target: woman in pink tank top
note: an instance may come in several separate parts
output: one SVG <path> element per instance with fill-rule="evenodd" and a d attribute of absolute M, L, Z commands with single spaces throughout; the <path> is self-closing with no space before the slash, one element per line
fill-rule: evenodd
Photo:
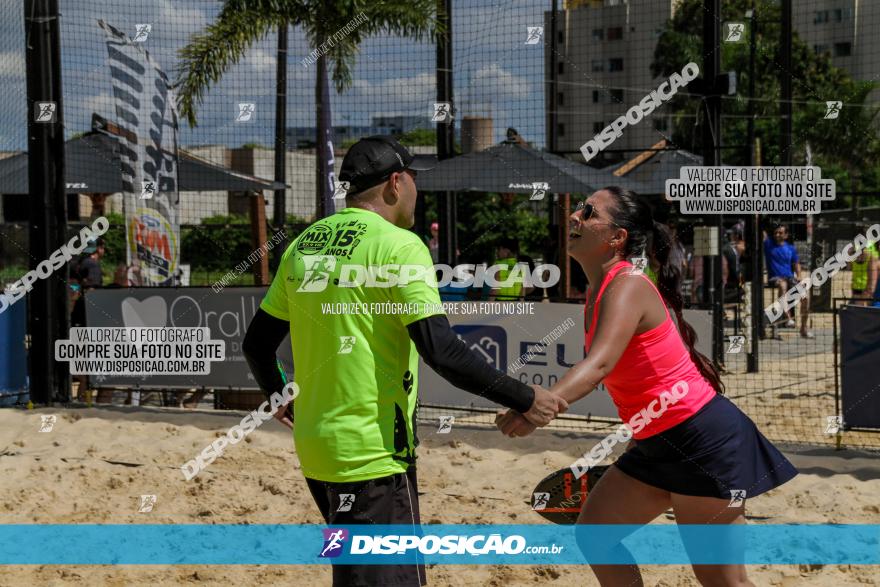
<path fill-rule="evenodd" d="M 789 481 L 798 471 L 757 429 L 752 421 L 721 393 L 725 390 L 715 365 L 696 350 L 696 334 L 683 318 L 680 268 L 670 261 L 672 242 L 668 228 L 655 222 L 648 202 L 629 191 L 610 186 L 591 195 L 571 216 L 569 253 L 582 267 L 590 284 L 584 314 L 586 358 L 572 368 L 551 388 L 570 404 L 584 397 L 604 382 L 624 424 L 616 434 L 618 442 L 631 442 L 590 492 L 578 518 L 578 524 L 642 525 L 650 522 L 671 507 L 679 524 L 745 524 L 745 501 Z M 643 585 L 640 570 L 621 542 L 614 546 L 615 559 L 626 558 L 634 563 L 627 565 L 590 564 L 601 585 Z M 742 564 L 692 565 L 698 581 L 705 585 L 752 585 Z M 535 427 L 513 410 L 498 418 L 498 427 L 511 437 L 531 434 Z M 571 467 L 581 476 L 608 456 L 601 450 L 590 450 Z M 657 287 L 642 272 L 649 262 L 657 275 Z M 583 546 L 590 536 L 578 536 Z"/>

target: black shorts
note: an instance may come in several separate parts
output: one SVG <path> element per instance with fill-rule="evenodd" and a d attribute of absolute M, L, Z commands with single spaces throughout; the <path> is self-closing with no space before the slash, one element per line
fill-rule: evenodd
<path fill-rule="evenodd" d="M 615 464 L 621 471 L 642 482 L 670 492 L 685 495 L 731 499 L 733 490 L 743 491 L 746 498 L 755 497 L 785 483 L 798 474 L 797 470 L 779 450 L 762 435 L 753 422 L 726 397 L 717 395 L 692 416 L 666 431 L 635 442 L 635 446 L 621 455 Z"/>
<path fill-rule="evenodd" d="M 412 465 L 407 472 L 365 481 L 344 483 L 327 482 L 306 478 L 309 489 L 327 525 L 379 524 L 404 524 L 414 526 L 413 534 L 418 534 L 420 521 L 418 501 L 416 468 Z M 390 586 L 420 587 L 427 584 L 424 564 L 410 565 L 349 565 L 333 564 L 333 587 L 359 587 Z M 345 498 L 341 495 L 354 496 Z"/>

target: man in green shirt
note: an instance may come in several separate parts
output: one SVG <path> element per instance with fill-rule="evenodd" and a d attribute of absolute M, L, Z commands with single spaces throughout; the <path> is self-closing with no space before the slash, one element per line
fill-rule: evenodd
<path fill-rule="evenodd" d="M 496 249 L 496 257 L 492 265 L 503 267 L 496 273 L 496 278 L 500 285 L 491 291 L 489 300 L 508 301 L 516 301 L 524 298 L 524 274 L 529 273 L 533 267 L 529 267 L 528 263 L 519 256 L 519 243 L 517 239 L 508 237 L 499 239 Z M 531 293 L 533 287 L 526 288 L 525 294 Z"/>
<path fill-rule="evenodd" d="M 880 265 L 880 256 L 874 244 L 870 244 L 862 250 L 859 256 L 851 263 L 852 273 L 852 280 L 851 284 L 852 298 L 855 300 L 863 299 L 870 300 L 876 287 L 878 275 L 878 265 Z M 867 230 L 864 226 L 858 230 L 858 234 L 862 234 Z"/>
<path fill-rule="evenodd" d="M 537 425 L 545 425 L 568 405 L 541 387 L 526 385 L 491 367 L 455 336 L 441 307 L 432 260 L 427 246 L 409 229 L 414 223 L 417 171 L 430 168 L 390 137 L 366 138 L 353 145 L 343 160 L 340 179 L 349 183 L 344 210 L 313 223 L 287 248 L 272 284 L 246 334 L 242 349 L 258 384 L 268 395 L 281 389 L 285 383 L 275 364 L 275 350 L 289 331 L 298 393 L 292 410 L 275 414 L 282 423 L 293 427 L 296 449 L 310 490 L 327 524 L 419 524 L 416 471 L 418 356 L 454 385 L 516 410 Z M 334 565 L 334 585 L 426 585 L 423 565 Z M 328 549 L 339 544 L 328 542 L 321 556 L 334 556 Z"/>

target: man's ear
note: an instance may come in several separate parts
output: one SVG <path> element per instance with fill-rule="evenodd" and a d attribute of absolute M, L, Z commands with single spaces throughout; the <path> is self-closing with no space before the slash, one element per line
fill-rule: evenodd
<path fill-rule="evenodd" d="M 383 198 L 386 204 L 392 206 L 396 204 L 400 199 L 401 185 L 400 173 L 394 172 L 389 178 L 385 189 L 383 192 Z"/>

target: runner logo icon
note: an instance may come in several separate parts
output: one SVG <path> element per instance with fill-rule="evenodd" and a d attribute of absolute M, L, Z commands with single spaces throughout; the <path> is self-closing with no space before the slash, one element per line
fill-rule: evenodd
<path fill-rule="evenodd" d="M 550 495 L 548 492 L 538 492 L 533 494 L 533 510 L 539 511 L 545 509 L 548 504 Z"/>
<path fill-rule="evenodd" d="M 735 354 L 740 353 L 743 349 L 745 342 L 745 337 L 741 335 L 729 336 L 729 346 L 726 353 L 730 353 Z"/>
<path fill-rule="evenodd" d="M 340 348 L 337 354 L 349 354 L 351 353 L 356 342 L 356 337 L 352 336 L 340 336 Z"/>
<path fill-rule="evenodd" d="M 543 26 L 538 26 L 536 27 L 527 27 L 527 38 L 525 43 L 530 45 L 539 43 L 543 35 Z"/>
<path fill-rule="evenodd" d="M 323 529 L 324 541 L 322 550 L 318 557 L 323 558 L 332 558 L 337 557 L 343 552 L 343 544 L 348 538 L 348 531 L 344 529 Z"/>
<path fill-rule="evenodd" d="M 347 512 L 351 510 L 355 500 L 355 494 L 340 494 L 340 503 L 338 507 L 337 512 Z"/>
<path fill-rule="evenodd" d="M 437 433 L 442 434 L 447 434 L 451 432 L 452 426 L 454 422 L 454 416 L 441 416 L 439 420 L 440 420 L 440 424 Z"/>
<path fill-rule="evenodd" d="M 320 292 L 325 290 L 329 281 L 330 273 L 335 269 L 336 259 L 335 257 L 323 255 L 306 255 L 302 257 L 305 267 L 305 271 L 302 282 L 297 290 L 301 292 Z"/>

